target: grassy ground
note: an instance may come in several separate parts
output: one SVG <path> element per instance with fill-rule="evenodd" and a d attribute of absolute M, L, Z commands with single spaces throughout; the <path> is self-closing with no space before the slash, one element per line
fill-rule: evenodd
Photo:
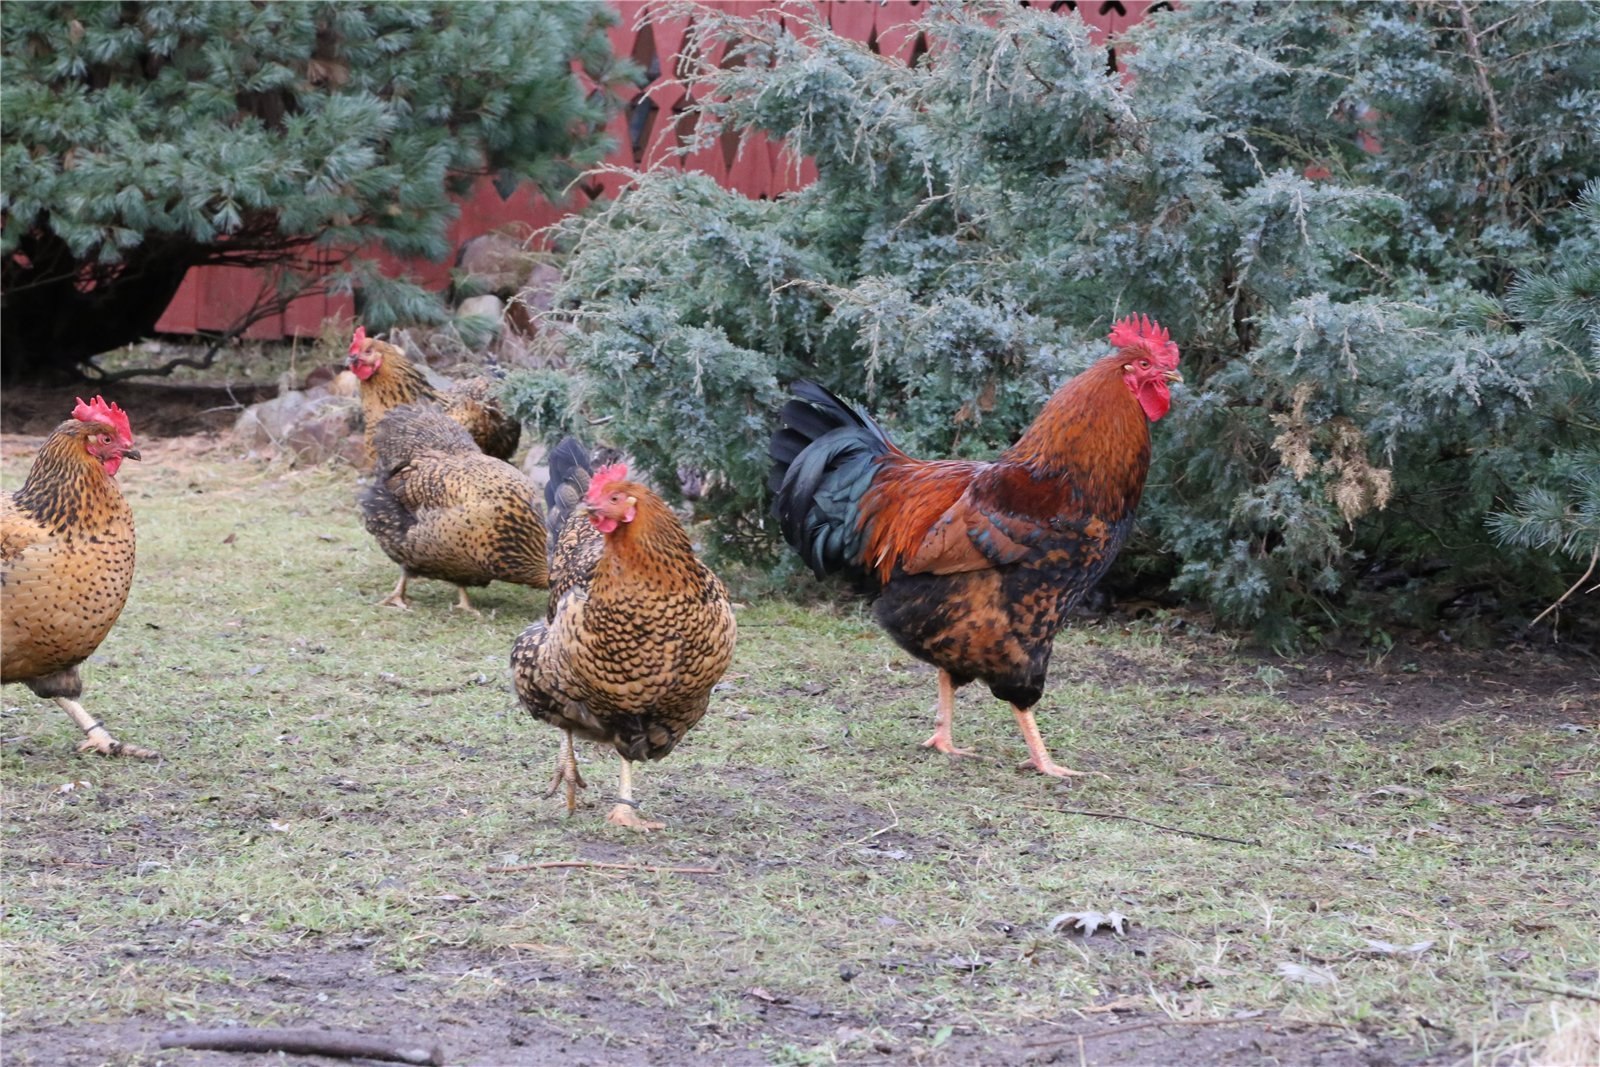
<path fill-rule="evenodd" d="M 1025 752 L 1004 707 L 973 689 L 961 695 L 956 740 L 983 755 L 956 763 L 916 747 L 930 730 L 934 674 L 894 649 L 858 607 L 743 606 L 738 657 L 709 717 L 668 761 L 641 769 L 642 810 L 670 827 L 645 838 L 602 823 L 616 759 L 585 750 L 590 789 L 574 818 L 544 797 L 557 736 L 514 710 L 505 668 L 512 637 L 543 610 L 544 594 L 499 585 L 477 595 L 483 619 L 448 612 L 450 587 L 421 582 L 412 613 L 375 608 L 395 573 L 356 520 L 350 471 L 284 472 L 168 441 L 121 476 L 139 519 L 139 575 L 122 621 L 86 668 L 87 704 L 118 736 L 164 751 L 160 764 L 77 757 L 75 729 L 55 706 L 9 686 L 0 723 L 4 822 L 3 984 L 7 1064 L 249 1064 L 270 1058 L 155 1050 L 155 1035 L 181 1024 L 320 1025 L 440 1040 L 454 1063 L 1542 1063 L 1584 1064 L 1600 982 L 1595 665 L 1523 649 L 1485 659 L 1428 649 L 1372 661 L 1263 662 L 1169 620 L 1088 626 L 1062 635 L 1040 721 L 1058 759 L 1108 774 L 1064 786 L 1012 770 Z M 1058 915 L 1094 911 L 1126 915 L 1126 933 L 1076 934 Z M 495 868 L 563 860 L 715 870 L 701 875 L 598 866 L 501 871 Z M 7 448 L 5 486 L 17 485 L 28 456 Z"/>

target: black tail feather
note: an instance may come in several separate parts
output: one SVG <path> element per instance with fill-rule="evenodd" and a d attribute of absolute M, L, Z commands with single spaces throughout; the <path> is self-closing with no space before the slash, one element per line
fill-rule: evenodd
<path fill-rule="evenodd" d="M 554 447 L 547 458 L 549 477 L 545 490 L 550 558 L 554 558 L 557 538 L 572 511 L 582 500 L 588 489 L 593 472 L 589 452 L 575 437 L 567 437 Z"/>
<path fill-rule="evenodd" d="M 798 381 L 791 387 L 796 399 L 787 402 L 779 415 L 784 425 L 771 439 L 769 486 L 774 495 L 773 512 L 788 543 L 818 576 L 840 571 L 864 583 L 870 577 L 861 564 L 862 536 L 857 505 L 871 483 L 879 457 L 893 449 L 885 434 L 867 414 L 811 381 Z"/>

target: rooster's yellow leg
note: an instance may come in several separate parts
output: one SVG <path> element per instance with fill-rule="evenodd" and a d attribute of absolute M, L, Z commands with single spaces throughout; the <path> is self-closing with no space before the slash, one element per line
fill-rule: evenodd
<path fill-rule="evenodd" d="M 576 789 L 587 788 L 587 783 L 582 778 L 577 765 L 574 740 L 571 731 L 563 731 L 563 738 L 556 771 L 545 797 L 553 797 L 565 784 L 567 809 L 569 815 L 576 809 Z"/>
<path fill-rule="evenodd" d="M 151 759 L 160 757 L 158 752 L 118 741 L 101 723 L 93 719 L 82 706 L 74 700 L 64 697 L 55 697 L 56 701 L 85 733 L 86 737 L 78 746 L 80 752 L 94 751 L 104 755 Z"/>
<path fill-rule="evenodd" d="M 1030 768 L 1054 777 L 1093 776 L 1110 777 L 1099 772 L 1078 771 L 1056 764 L 1048 753 L 1031 710 L 1012 706 L 1020 730 L 1030 753 L 1029 759 L 1019 764 L 1019 769 Z"/>
<path fill-rule="evenodd" d="M 959 749 L 954 746 L 952 734 L 952 726 L 956 692 L 952 677 L 947 671 L 939 670 L 938 675 L 939 693 L 936 717 L 936 729 L 932 736 L 922 743 L 922 747 L 930 747 L 942 753 L 957 756 L 965 756 L 974 754 L 969 750 Z"/>
<path fill-rule="evenodd" d="M 632 783 L 631 764 L 625 757 L 621 762 L 621 769 L 618 794 L 618 801 L 606 818 L 607 822 L 639 831 L 649 831 L 663 829 L 666 824 L 642 819 L 637 812 L 637 805 L 632 796 Z"/>
<path fill-rule="evenodd" d="M 410 604 L 405 595 L 409 577 L 408 573 L 403 569 L 400 578 L 393 592 L 387 597 L 378 602 L 378 606 L 390 606 L 409 610 Z"/>
<path fill-rule="evenodd" d="M 481 614 L 471 603 L 468 597 L 466 586 L 458 586 L 458 601 L 452 606 L 452 610 L 459 610 L 478 617 Z"/>

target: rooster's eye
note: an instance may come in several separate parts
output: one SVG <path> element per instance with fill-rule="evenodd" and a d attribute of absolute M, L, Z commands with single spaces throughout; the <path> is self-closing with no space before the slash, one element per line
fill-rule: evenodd
<path fill-rule="evenodd" d="M 1148 360 L 1141 360 L 1140 363 L 1141 368 L 1149 369 L 1150 364 Z"/>

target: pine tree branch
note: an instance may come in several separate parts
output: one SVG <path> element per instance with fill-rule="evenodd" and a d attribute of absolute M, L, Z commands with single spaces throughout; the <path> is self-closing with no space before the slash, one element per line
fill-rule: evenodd
<path fill-rule="evenodd" d="M 1600 559 L 1600 546 L 1592 552 L 1588 567 L 1580 578 L 1553 603 L 1526 625 L 1525 629 L 1530 629 L 1557 608 L 1575 592 L 1593 574 Z"/>
<path fill-rule="evenodd" d="M 1489 113 L 1490 127 L 1489 135 L 1494 148 L 1494 167 L 1501 192 L 1500 203 L 1502 215 L 1509 220 L 1513 199 L 1513 192 L 1510 177 L 1511 159 L 1510 138 L 1504 127 L 1499 103 L 1490 78 L 1488 66 L 1482 51 L 1480 34 L 1476 30 L 1469 5 L 1463 0 L 1455 0 L 1455 6 L 1460 15 L 1469 58 L 1473 67 L 1476 81 L 1485 101 Z M 1498 29 L 1506 20 L 1502 20 L 1490 29 Z"/>

